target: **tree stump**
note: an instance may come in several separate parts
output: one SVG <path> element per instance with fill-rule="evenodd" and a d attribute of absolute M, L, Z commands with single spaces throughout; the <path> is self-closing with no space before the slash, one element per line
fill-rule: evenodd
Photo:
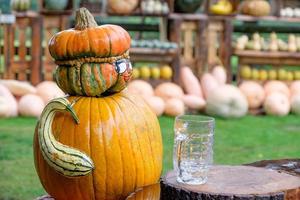
<path fill-rule="evenodd" d="M 182 200 L 225 200 L 229 199 L 240 200 L 300 200 L 300 178 L 295 176 L 274 170 L 267 169 L 248 166 L 213 166 L 209 172 L 207 184 L 197 186 L 181 184 L 176 181 L 176 175 L 174 171 L 169 172 L 162 178 L 161 185 L 161 200 L 171 200 L 175 199 Z"/>

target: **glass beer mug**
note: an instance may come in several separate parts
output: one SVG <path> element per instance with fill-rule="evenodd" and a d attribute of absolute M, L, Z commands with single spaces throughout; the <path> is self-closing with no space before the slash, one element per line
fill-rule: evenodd
<path fill-rule="evenodd" d="M 181 183 L 196 185 L 202 184 L 206 183 L 209 170 L 213 162 L 213 141 L 215 121 L 214 118 L 204 116 L 196 115 L 183 115 L 176 117 L 174 127 L 175 135 L 174 148 L 173 163 L 174 167 L 177 177 L 177 181 Z"/>

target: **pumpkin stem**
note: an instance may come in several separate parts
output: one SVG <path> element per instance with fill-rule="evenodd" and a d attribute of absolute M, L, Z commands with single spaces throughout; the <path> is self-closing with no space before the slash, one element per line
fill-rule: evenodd
<path fill-rule="evenodd" d="M 98 26 L 92 14 L 86 8 L 82 7 L 83 8 L 79 8 L 76 12 L 75 27 L 76 30 L 82 30 L 87 28 L 96 27 Z"/>

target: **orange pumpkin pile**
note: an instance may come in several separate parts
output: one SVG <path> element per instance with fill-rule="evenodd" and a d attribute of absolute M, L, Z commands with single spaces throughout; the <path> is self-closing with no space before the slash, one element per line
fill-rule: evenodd
<path fill-rule="evenodd" d="M 53 99 L 47 104 L 42 113 L 35 132 L 34 141 L 34 150 L 35 166 L 41 182 L 46 191 L 55 199 L 66 200 L 93 199 L 97 200 L 118 199 L 123 199 L 138 188 L 156 183 L 161 175 L 162 165 L 162 142 L 159 124 L 156 116 L 143 99 L 125 90 L 126 84 L 130 78 L 132 69 L 129 59 L 130 38 L 128 33 L 119 26 L 111 25 L 98 26 L 89 12 L 84 8 L 80 8 L 76 14 L 76 25 L 74 29 L 63 31 L 53 36 L 49 46 L 50 52 L 58 66 L 55 77 L 59 87 L 70 96 Z"/>

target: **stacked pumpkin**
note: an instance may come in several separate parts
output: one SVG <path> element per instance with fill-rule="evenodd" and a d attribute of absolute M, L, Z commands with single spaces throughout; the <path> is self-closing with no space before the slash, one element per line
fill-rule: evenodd
<path fill-rule="evenodd" d="M 54 82 L 49 81 L 45 81 L 40 83 L 35 87 L 28 82 L 13 80 L 0 80 L 0 117 L 16 117 L 17 115 L 35 117 L 39 117 L 45 105 L 52 99 L 64 95 L 64 94 L 57 86 Z"/>
<path fill-rule="evenodd" d="M 75 199 L 123 199 L 140 187 L 156 183 L 160 177 L 162 166 L 162 142 L 159 124 L 156 116 L 142 99 L 123 90 L 131 76 L 132 69 L 129 59 L 130 35 L 119 26 L 111 25 L 98 26 L 87 9 L 81 8 L 76 13 L 76 23 L 75 28 L 58 33 L 51 38 L 49 45 L 50 53 L 58 65 L 55 76 L 58 87 L 71 96 L 54 99 L 47 104 L 36 127 L 34 146 L 35 165 L 41 182 L 47 192 L 56 199 L 64 200 Z"/>

